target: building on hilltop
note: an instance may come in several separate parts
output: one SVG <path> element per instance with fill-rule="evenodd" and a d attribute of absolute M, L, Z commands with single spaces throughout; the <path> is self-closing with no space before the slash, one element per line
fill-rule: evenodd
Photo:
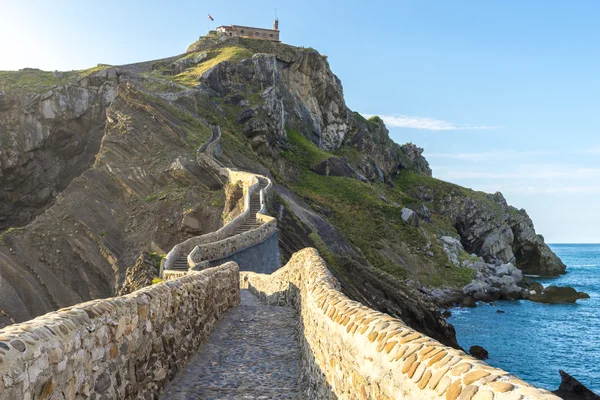
<path fill-rule="evenodd" d="M 256 39 L 272 41 L 276 42 L 280 42 L 279 34 L 280 34 L 279 28 L 279 24 L 278 19 L 275 19 L 273 26 L 273 29 L 268 29 L 234 25 L 226 26 L 220 26 L 216 28 L 217 32 L 228 36 L 235 37 L 239 37 Z"/>

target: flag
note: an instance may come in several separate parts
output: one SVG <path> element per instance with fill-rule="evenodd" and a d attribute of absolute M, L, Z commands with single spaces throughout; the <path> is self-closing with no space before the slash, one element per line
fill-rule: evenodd
<path fill-rule="evenodd" d="M 209 13 L 208 15 L 208 19 L 211 19 L 209 20 L 214 21 L 214 19 Z"/>

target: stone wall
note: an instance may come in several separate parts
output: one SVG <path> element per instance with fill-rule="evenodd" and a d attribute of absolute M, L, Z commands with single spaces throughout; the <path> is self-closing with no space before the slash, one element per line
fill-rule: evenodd
<path fill-rule="evenodd" d="M 444 345 L 410 328 L 400 320 L 366 307 L 360 303 L 351 300 L 341 293 L 339 283 L 330 273 L 315 249 L 306 249 L 294 254 L 287 265 L 271 275 L 242 272 L 240 283 L 267 302 L 273 304 L 293 304 L 297 309 L 299 316 L 300 343 L 303 355 L 302 365 L 308 399 L 396 399 L 497 400 L 560 399 L 549 392 L 534 387 L 502 370 L 494 368 L 462 352 Z"/>
<path fill-rule="evenodd" d="M 218 267 L 192 273 L 181 278 L 148 287 L 122 297 L 87 302 L 47 314 L 27 322 L 10 326 L 0 331 L 0 398 L 13 400 L 34 399 L 94 399 L 98 400 L 139 398 L 154 399 L 167 383 L 206 340 L 217 320 L 230 308 L 240 302 L 238 266 L 234 263 L 228 263 Z"/>
<path fill-rule="evenodd" d="M 208 263 L 208 267 L 212 267 L 227 262 L 232 261 L 238 264 L 240 271 L 253 271 L 253 272 L 269 274 L 275 271 L 281 267 L 278 232 L 274 231 L 268 238 L 261 242 L 238 252 L 218 260 L 212 261 Z"/>
<path fill-rule="evenodd" d="M 246 231 L 222 240 L 208 243 L 201 245 L 195 247 L 188 257 L 188 263 L 191 268 L 203 269 L 207 262 L 221 260 L 228 256 L 236 253 L 258 244 L 274 234 L 277 230 L 276 218 L 259 214 L 256 221 L 262 224 L 254 229 Z"/>

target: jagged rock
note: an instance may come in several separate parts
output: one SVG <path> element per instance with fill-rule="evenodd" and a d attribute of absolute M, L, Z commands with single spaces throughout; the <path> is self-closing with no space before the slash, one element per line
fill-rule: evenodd
<path fill-rule="evenodd" d="M 346 159 L 334 156 L 310 168 L 319 175 L 328 176 L 342 176 L 357 179 L 358 175 L 354 169 L 350 165 Z"/>
<path fill-rule="evenodd" d="M 382 120 L 378 117 L 373 117 L 366 124 L 357 119 L 353 123 L 355 133 L 347 139 L 346 143 L 356 148 L 363 157 L 358 164 L 358 168 L 363 175 L 370 181 L 387 181 L 389 176 L 393 175 L 402 169 L 408 169 L 426 175 L 431 175 L 431 170 L 427 161 L 422 155 L 423 150 L 411 144 L 400 146 L 392 141 L 389 137 L 389 132 Z"/>
<path fill-rule="evenodd" d="M 171 69 L 173 74 L 177 74 L 181 73 L 191 66 L 196 65 L 204 61 L 208 58 L 208 53 L 199 53 L 197 54 L 193 54 L 189 56 L 179 59 L 172 64 Z"/>
<path fill-rule="evenodd" d="M 522 286 L 524 285 L 521 271 L 509 263 L 498 266 L 481 262 L 476 262 L 470 267 L 477 270 L 476 276 L 474 280 L 463 288 L 464 295 L 472 296 L 475 300 L 488 302 L 500 299 L 519 299 L 527 297 L 527 291 Z"/>
<path fill-rule="evenodd" d="M 464 250 L 462 245 L 459 239 L 448 236 L 443 236 L 439 239 L 442 243 L 443 248 L 449 260 L 452 264 L 456 266 L 461 266 L 458 258 L 458 254 Z"/>
<path fill-rule="evenodd" d="M 481 256 L 488 262 L 512 263 L 527 274 L 554 276 L 565 272 L 566 267 L 544 242 L 543 237 L 535 234 L 532 221 L 524 210 L 519 210 L 507 205 L 502 193 L 484 194 L 483 201 L 459 192 L 446 195 L 440 202 L 430 204 L 435 207 L 435 211 L 449 218 L 457 230 L 466 251 Z M 431 190 L 424 188 L 414 194 L 425 201 L 431 201 L 435 197 Z"/>
<path fill-rule="evenodd" d="M 0 96 L 0 130 L 1 134 L 0 167 L 0 184 L 3 188 L 3 192 L 0 196 L 0 214 L 6 219 L 0 223 L 0 231 L 7 227 L 24 225 L 50 205 L 58 193 L 65 189 L 72 180 L 92 165 L 99 149 L 105 123 L 105 113 L 108 106 L 116 96 L 116 86 L 120 83 L 115 70 L 113 75 L 98 73 L 51 89 L 42 95 L 38 94 L 29 96 L 18 91 L 6 92 Z"/>
<path fill-rule="evenodd" d="M 560 287 L 552 285 L 552 286 L 547 287 L 540 293 L 530 294 L 529 299 L 534 302 L 555 304 L 566 303 L 575 303 L 579 299 L 583 299 L 591 297 L 587 293 L 581 292 L 577 292 L 574 288 L 570 287 Z"/>
<path fill-rule="evenodd" d="M 134 265 L 127 269 L 125 280 L 122 287 L 119 292 L 119 295 L 123 295 L 128 294 L 147 286 L 151 285 L 154 277 L 158 276 L 159 267 L 157 259 L 144 252 L 139 256 Z"/>
<path fill-rule="evenodd" d="M 425 204 L 422 204 L 416 211 L 420 219 L 430 223 L 432 222 L 431 212 L 430 211 Z"/>
<path fill-rule="evenodd" d="M 416 213 L 412 210 L 408 208 L 403 208 L 401 211 L 401 219 L 406 223 L 411 226 L 415 227 L 419 227 L 419 219 Z"/>
<path fill-rule="evenodd" d="M 597 395 L 576 379 L 561 369 L 559 372 L 561 376 L 561 383 L 558 389 L 552 392 L 564 400 L 600 400 L 600 396 Z"/>
<path fill-rule="evenodd" d="M 401 150 L 404 152 L 405 157 L 401 165 L 403 168 L 410 169 L 424 175 L 430 176 L 432 175 L 432 171 L 426 159 L 422 155 L 424 149 L 417 146 L 411 143 L 408 143 L 401 146 Z"/>
<path fill-rule="evenodd" d="M 474 345 L 469 348 L 469 353 L 474 357 L 480 360 L 485 360 L 489 358 L 489 355 L 487 350 L 482 347 L 478 345 Z"/>
<path fill-rule="evenodd" d="M 194 215 L 193 211 L 184 213 L 184 215 L 181 223 L 181 227 L 184 231 L 188 233 L 197 235 L 201 234 L 202 230 L 202 224 L 199 218 Z"/>

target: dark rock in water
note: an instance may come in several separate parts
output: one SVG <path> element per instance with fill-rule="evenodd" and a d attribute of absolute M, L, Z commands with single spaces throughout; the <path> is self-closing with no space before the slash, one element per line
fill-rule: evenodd
<path fill-rule="evenodd" d="M 549 286 L 540 293 L 530 294 L 529 299 L 532 301 L 536 302 L 552 304 L 571 303 L 575 303 L 577 299 L 589 298 L 589 294 L 582 292 L 577 292 L 573 287 L 567 287 Z"/>
<path fill-rule="evenodd" d="M 537 282 L 528 282 L 528 288 L 530 292 L 535 290 L 536 294 L 541 294 L 544 289 L 543 285 L 541 283 Z"/>
<path fill-rule="evenodd" d="M 462 306 L 467 307 L 473 308 L 476 307 L 476 302 L 474 298 L 470 296 L 468 296 L 464 298 L 462 302 Z"/>
<path fill-rule="evenodd" d="M 560 385 L 558 389 L 552 392 L 555 394 L 565 400 L 600 400 L 600 396 L 597 395 L 576 379 L 561 369 L 559 372 L 561 376 L 562 380 Z"/>
<path fill-rule="evenodd" d="M 313 171 L 320 175 L 327 176 L 341 176 L 358 179 L 358 174 L 350 165 L 346 159 L 334 156 L 323 161 L 317 165 L 311 168 Z"/>
<path fill-rule="evenodd" d="M 442 316 L 445 318 L 447 318 L 451 317 L 452 314 L 450 310 L 445 310 L 442 312 Z"/>
<path fill-rule="evenodd" d="M 506 312 L 502 310 L 496 310 L 496 313 L 499 314 L 503 314 Z"/>
<path fill-rule="evenodd" d="M 483 360 L 487 359 L 489 356 L 487 350 L 480 346 L 476 345 L 470 347 L 469 352 L 472 356 L 478 359 Z"/>

